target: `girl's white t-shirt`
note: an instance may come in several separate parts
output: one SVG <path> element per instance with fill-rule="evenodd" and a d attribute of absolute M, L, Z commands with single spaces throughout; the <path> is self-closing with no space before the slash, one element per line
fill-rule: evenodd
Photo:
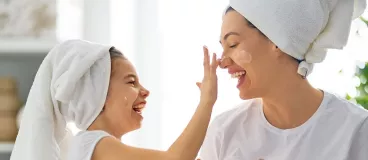
<path fill-rule="evenodd" d="M 103 138 L 106 137 L 110 137 L 111 135 L 104 131 L 100 130 L 96 130 L 92 131 L 80 131 L 77 135 L 73 137 L 69 145 L 67 160 L 91 160 L 93 154 L 96 146 L 99 141 Z"/>
<path fill-rule="evenodd" d="M 311 118 L 301 126 L 291 129 L 282 130 L 271 125 L 266 119 L 263 113 L 262 101 L 258 99 L 249 100 L 241 104 L 236 108 L 226 112 L 215 118 L 210 126 L 200 153 L 201 160 L 368 160 L 368 111 L 361 107 L 329 93 L 325 92 L 323 100 L 319 108 Z"/>

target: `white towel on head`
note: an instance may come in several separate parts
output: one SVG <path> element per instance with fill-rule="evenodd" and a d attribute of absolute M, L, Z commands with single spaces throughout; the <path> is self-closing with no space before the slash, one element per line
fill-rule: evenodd
<path fill-rule="evenodd" d="M 306 76 L 311 73 L 314 63 L 322 62 L 326 56 L 327 49 L 341 49 L 346 45 L 350 31 L 351 21 L 362 14 L 366 6 L 366 0 L 279 0 L 230 0 L 230 6 L 242 15 L 254 25 L 284 52 L 297 59 L 302 61 L 299 66 L 298 71 L 302 76 Z"/>
<path fill-rule="evenodd" d="M 79 129 L 86 130 L 100 113 L 104 105 L 108 89 L 110 77 L 111 62 L 109 52 L 112 46 L 107 46 L 80 40 L 69 40 L 53 48 L 48 54 L 42 63 L 37 73 L 30 91 L 25 108 L 23 117 L 20 128 L 13 151 L 11 156 L 11 160 L 60 160 L 64 151 L 60 151 L 60 144 L 67 134 L 66 129 L 66 125 L 68 121 L 73 121 Z"/>

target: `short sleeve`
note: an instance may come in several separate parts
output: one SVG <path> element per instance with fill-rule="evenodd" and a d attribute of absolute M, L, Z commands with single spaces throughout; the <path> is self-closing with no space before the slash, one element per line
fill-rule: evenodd
<path fill-rule="evenodd" d="M 367 160 L 368 158 L 368 118 L 366 118 L 364 122 L 363 122 L 361 126 L 357 131 L 353 139 L 349 152 L 349 154 L 347 159 L 352 160 Z"/>

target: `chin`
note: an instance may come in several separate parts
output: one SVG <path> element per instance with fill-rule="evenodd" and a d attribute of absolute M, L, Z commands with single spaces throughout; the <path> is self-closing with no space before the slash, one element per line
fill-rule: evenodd
<path fill-rule="evenodd" d="M 114 128 L 119 130 L 116 131 L 116 133 L 118 133 L 119 135 L 123 135 L 122 136 L 126 134 L 137 130 L 141 128 L 141 123 L 137 124 L 133 124 L 131 122 L 129 126 L 121 127 L 118 129 L 119 128 Z"/>
<path fill-rule="evenodd" d="M 134 129 L 137 130 L 141 128 L 141 123 Z"/>
<path fill-rule="evenodd" d="M 240 90 L 239 91 L 239 95 L 240 99 L 245 100 L 253 99 L 258 97 L 258 95 L 257 97 L 255 93 L 254 95 L 254 92 L 248 89 L 242 89 Z"/>
<path fill-rule="evenodd" d="M 137 124 L 133 127 L 131 131 L 134 131 L 140 129 L 142 125 L 142 123 L 139 123 Z"/>
<path fill-rule="evenodd" d="M 239 95 L 240 99 L 245 100 L 247 100 L 255 98 L 255 97 L 249 95 L 243 94 L 240 93 Z"/>

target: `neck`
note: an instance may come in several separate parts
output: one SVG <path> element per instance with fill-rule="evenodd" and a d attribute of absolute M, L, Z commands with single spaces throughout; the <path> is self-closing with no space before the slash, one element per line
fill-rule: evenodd
<path fill-rule="evenodd" d="M 269 123 L 274 126 L 281 129 L 288 129 L 297 127 L 301 125 L 307 121 L 317 110 L 321 103 L 323 98 L 323 93 L 320 91 L 312 87 L 306 79 L 302 79 L 298 74 L 292 78 L 281 82 L 269 92 L 266 96 L 262 97 L 263 103 L 264 104 L 263 108 L 265 116 Z"/>
<path fill-rule="evenodd" d="M 109 126 L 108 119 L 104 118 L 101 113 L 96 119 L 90 126 L 87 130 L 91 131 L 96 130 L 101 130 L 106 132 L 118 139 L 121 140 L 121 134 L 115 131 L 113 126 L 112 128 L 110 124 Z"/>

